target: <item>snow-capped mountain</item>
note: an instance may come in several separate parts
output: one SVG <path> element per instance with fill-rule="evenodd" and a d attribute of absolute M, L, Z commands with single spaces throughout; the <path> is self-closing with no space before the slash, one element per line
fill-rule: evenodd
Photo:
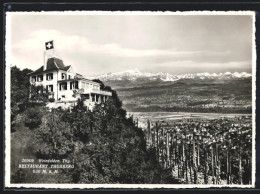
<path fill-rule="evenodd" d="M 137 69 L 132 69 L 134 70 L 129 70 L 121 72 L 109 73 L 101 75 L 93 76 L 88 76 L 89 78 L 94 79 L 99 79 L 103 81 L 116 80 L 129 80 L 134 81 L 139 79 L 156 80 L 161 79 L 159 80 L 166 81 L 176 81 L 182 79 L 218 79 L 247 78 L 252 76 L 252 75 L 248 73 L 244 72 L 238 72 L 230 73 L 232 72 L 218 73 L 206 73 L 186 74 L 172 75 L 172 74 L 161 72 L 156 73 L 152 73 L 142 72 Z"/>

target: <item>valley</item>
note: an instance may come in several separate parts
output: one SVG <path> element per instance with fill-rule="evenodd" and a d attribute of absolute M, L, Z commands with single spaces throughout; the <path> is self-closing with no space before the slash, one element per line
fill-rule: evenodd
<path fill-rule="evenodd" d="M 105 81 L 105 84 L 110 86 L 117 91 L 119 97 L 122 102 L 125 109 L 130 112 L 156 112 L 160 111 L 169 112 L 179 112 L 223 113 L 252 113 L 252 82 L 251 78 L 244 78 L 240 79 L 236 78 L 232 79 L 182 79 L 175 81 L 163 81 L 159 79 L 150 81 L 142 79 L 132 80 L 111 80 Z"/>

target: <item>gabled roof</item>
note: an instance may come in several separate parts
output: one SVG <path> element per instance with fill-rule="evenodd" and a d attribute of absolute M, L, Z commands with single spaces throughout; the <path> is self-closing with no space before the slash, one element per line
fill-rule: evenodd
<path fill-rule="evenodd" d="M 43 66 L 41 66 L 41 67 L 33 72 L 32 72 L 27 75 L 36 74 L 43 72 Z"/>
<path fill-rule="evenodd" d="M 63 68 L 59 68 L 66 71 L 70 69 L 69 68 L 72 66 L 68 65 L 70 66 L 66 66 Z"/>
<path fill-rule="evenodd" d="M 72 66 L 68 65 L 70 66 L 65 66 L 62 60 L 58 58 L 54 57 L 53 57 L 51 58 L 50 58 L 47 60 L 46 69 L 45 71 L 55 70 L 62 70 L 66 71 Z M 43 66 L 40 67 L 40 68 L 35 71 L 29 74 L 37 74 L 43 72 L 44 72 L 43 70 Z"/>

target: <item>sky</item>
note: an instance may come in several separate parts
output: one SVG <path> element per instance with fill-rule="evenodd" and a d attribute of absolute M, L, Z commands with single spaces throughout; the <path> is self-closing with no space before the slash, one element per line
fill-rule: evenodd
<path fill-rule="evenodd" d="M 7 17 L 7 36 L 10 40 L 8 46 L 10 54 L 10 63 L 22 69 L 27 68 L 34 70 L 43 65 L 43 57 L 45 49 L 45 42 L 52 40 L 54 41 L 54 53 L 62 59 L 65 65 L 72 65 L 75 71 L 84 75 L 97 75 L 106 73 L 123 71 L 133 69 L 138 69 L 144 72 L 167 72 L 172 74 L 195 73 L 210 72 L 208 73 L 235 72 L 252 72 L 253 22 L 253 15 L 166 15 L 136 14 L 112 15 L 104 14 L 94 15 L 93 13 L 68 15 L 64 14 L 37 12 L 28 14 L 24 12 L 23 13 L 9 14 Z"/>

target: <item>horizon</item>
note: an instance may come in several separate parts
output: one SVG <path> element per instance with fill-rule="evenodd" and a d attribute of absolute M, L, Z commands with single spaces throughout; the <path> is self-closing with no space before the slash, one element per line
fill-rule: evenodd
<path fill-rule="evenodd" d="M 129 69 L 121 71 L 112 72 L 108 72 L 103 74 L 91 74 L 93 75 L 85 74 L 81 74 L 84 76 L 90 76 L 90 77 L 106 75 L 111 74 L 118 73 L 122 73 L 132 71 L 136 71 L 136 70 L 140 72 L 141 73 L 149 73 L 154 74 L 163 73 L 167 73 L 174 76 L 175 75 L 192 74 L 207 74 L 205 73 L 212 74 L 219 74 L 217 75 L 221 74 L 230 73 L 232 74 L 237 73 L 247 73 L 252 75 L 252 72 L 244 71 L 234 71 L 232 72 L 228 71 L 216 73 L 214 72 L 210 73 L 205 71 L 205 72 L 189 73 L 181 73 L 175 74 L 167 72 L 161 71 L 155 72 L 149 71 L 151 72 L 145 71 L 140 71 L 140 70 L 136 68 L 134 69 Z M 33 70 L 28 68 L 27 67 L 22 69 L 16 65 L 11 65 L 11 67 L 15 66 L 21 70 L 28 69 L 34 71 L 38 69 Z M 39 68 L 42 66 L 38 67 Z"/>
<path fill-rule="evenodd" d="M 27 68 L 35 70 L 43 65 L 43 54 L 45 50 L 45 42 L 52 40 L 54 41 L 54 53 L 62 59 L 65 65 L 72 65 L 75 71 L 85 75 L 99 75 L 106 74 L 110 72 L 121 72 L 126 70 L 138 68 L 141 72 L 166 72 L 174 75 L 191 73 L 191 74 L 208 72 L 209 73 L 242 72 L 252 73 L 253 57 L 253 14 L 230 15 L 224 12 L 207 15 L 200 14 L 196 15 L 174 15 L 174 12 L 166 16 L 162 13 L 147 15 L 126 15 L 122 13 L 122 15 L 101 15 L 84 15 L 68 14 L 42 13 L 19 13 L 7 13 L 7 32 L 9 43 L 8 48 L 10 56 L 11 64 L 23 69 Z"/>
<path fill-rule="evenodd" d="M 104 74 L 88 75 L 86 76 L 98 76 L 110 74 L 119 73 L 123 73 L 133 71 L 131 72 L 135 71 L 139 71 L 141 73 L 149 73 L 153 74 L 162 73 L 167 73 L 171 75 L 175 75 L 190 74 L 207 74 L 205 73 L 212 74 L 219 74 L 232 73 L 230 74 L 237 73 L 245 73 L 252 74 L 252 72 L 242 71 L 234 71 L 232 72 L 228 71 L 216 73 L 214 72 L 210 73 L 205 71 L 205 72 L 189 73 L 181 73 L 177 74 L 161 71 L 153 72 L 149 71 L 151 72 L 145 71 L 141 71 L 137 68 L 133 68 L 135 69 L 129 69 L 122 71 L 113 72 L 109 72 Z"/>

